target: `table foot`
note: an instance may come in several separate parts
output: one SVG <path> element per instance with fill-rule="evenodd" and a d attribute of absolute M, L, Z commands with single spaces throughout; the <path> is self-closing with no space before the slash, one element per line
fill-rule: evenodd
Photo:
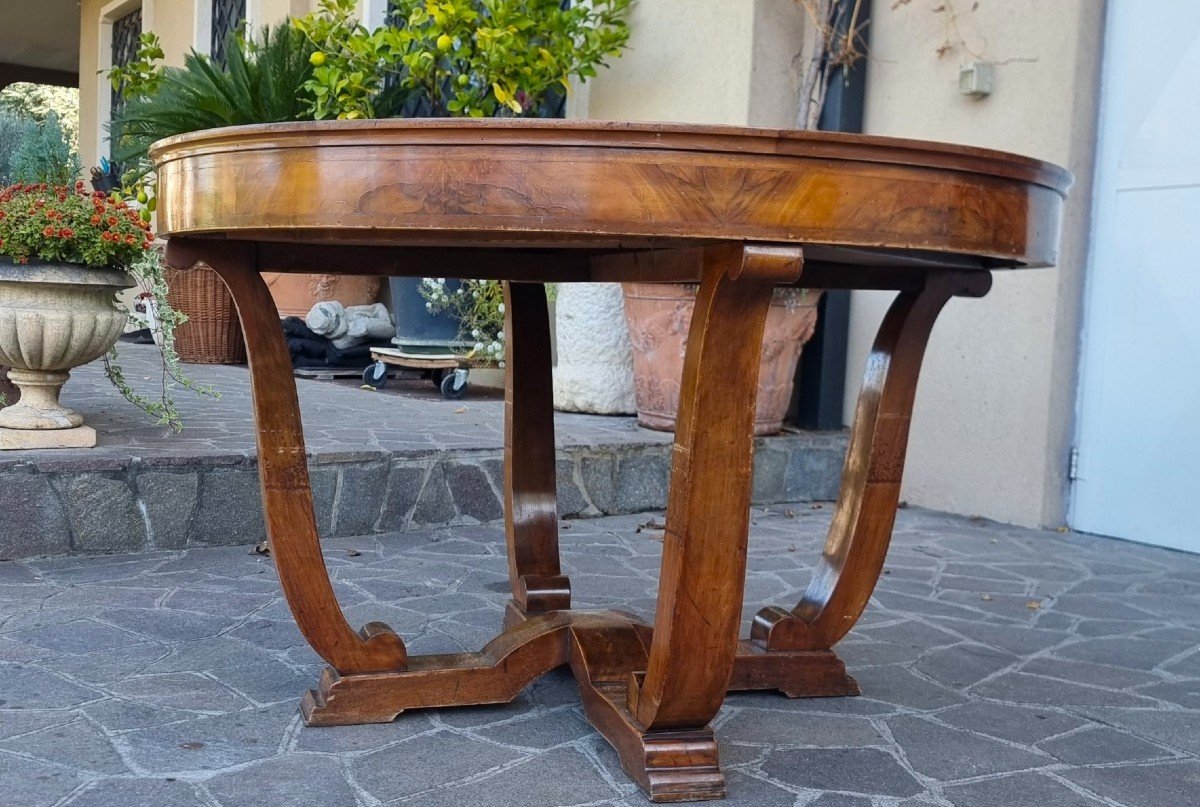
<path fill-rule="evenodd" d="M 739 645 L 729 691 L 776 690 L 790 698 L 803 698 L 857 696 L 861 691 L 857 681 L 847 673 L 843 661 L 831 650 L 799 651 L 770 651 L 754 640 L 743 640 Z"/>
<path fill-rule="evenodd" d="M 595 683 L 581 680 L 580 685 L 586 714 L 593 725 L 617 751 L 625 773 L 640 786 L 652 802 L 678 802 L 722 799 L 726 796 L 725 778 L 720 768 L 718 747 L 713 730 L 709 726 L 699 729 L 643 731 L 627 707 L 628 685 L 617 683 Z"/>
<path fill-rule="evenodd" d="M 576 624 L 570 631 L 570 666 L 579 686 L 585 713 L 592 724 L 617 751 L 624 771 L 644 790 L 652 802 L 698 801 L 725 798 L 725 781 L 719 765 L 718 747 L 713 731 L 708 725 L 660 730 L 648 730 L 640 724 L 629 704 L 630 693 L 636 693 L 644 680 L 652 634 L 647 626 L 628 619 L 622 623 Z"/>
<path fill-rule="evenodd" d="M 408 657 L 405 669 L 379 673 L 341 674 L 329 667 L 322 674 L 318 689 L 307 692 L 302 703 L 302 712 L 307 725 L 320 726 L 389 722 L 407 709 L 507 703 L 530 683 L 550 670 L 567 663 L 566 634 L 572 622 L 624 620 L 622 616 L 607 612 L 573 614 L 563 611 L 533 617 L 500 634 L 480 652 Z"/>

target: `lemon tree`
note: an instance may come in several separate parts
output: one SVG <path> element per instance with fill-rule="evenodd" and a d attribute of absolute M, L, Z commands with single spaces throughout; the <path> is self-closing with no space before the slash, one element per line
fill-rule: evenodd
<path fill-rule="evenodd" d="M 321 0 L 319 10 L 294 22 L 315 47 L 313 75 L 304 88 L 312 98 L 310 112 L 314 118 L 370 118 L 390 111 L 380 109 L 415 96 L 425 98 L 433 115 L 482 117 L 538 115 L 549 93 L 569 91 L 571 78 L 586 80 L 622 50 L 630 36 L 625 20 L 633 0 L 593 0 L 563 8 L 561 0 L 399 0 L 393 3 L 388 25 L 370 31 L 357 20 L 357 0 Z"/>

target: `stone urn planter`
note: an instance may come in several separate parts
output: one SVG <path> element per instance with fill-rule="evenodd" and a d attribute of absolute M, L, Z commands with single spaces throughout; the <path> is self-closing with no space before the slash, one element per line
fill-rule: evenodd
<path fill-rule="evenodd" d="M 553 376 L 554 407 L 561 411 L 607 414 L 628 414 L 636 411 L 633 380 L 632 350 L 624 316 L 621 285 L 612 283 L 560 284 L 555 314 L 558 345 L 557 361 Z"/>
<path fill-rule="evenodd" d="M 110 350 L 124 329 L 128 315 L 117 307 L 114 295 L 134 284 L 129 275 L 118 269 L 92 269 L 77 265 L 37 262 L 21 265 L 0 258 L 0 363 L 9 366 L 9 380 L 21 390 L 19 402 L 0 410 L 0 449 L 90 447 L 96 444 L 95 430 L 83 425 L 83 417 L 59 403 L 59 393 L 71 369 L 97 359 Z"/>
<path fill-rule="evenodd" d="M 633 351 L 634 385 L 639 424 L 647 428 L 673 432 L 678 409 L 687 338 L 698 287 L 692 284 L 629 283 L 623 285 L 625 310 Z M 796 370 L 803 346 L 812 336 L 817 320 L 817 306 L 821 292 L 801 289 L 778 289 L 775 294 L 766 322 L 758 385 L 755 424 L 755 435 L 769 435 L 781 430 L 790 400 Z"/>

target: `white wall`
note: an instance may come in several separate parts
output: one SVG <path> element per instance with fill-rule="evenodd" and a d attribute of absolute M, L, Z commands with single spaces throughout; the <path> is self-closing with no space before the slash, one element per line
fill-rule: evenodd
<path fill-rule="evenodd" d="M 977 12 L 961 1 L 957 26 L 968 46 L 963 47 L 934 0 L 918 0 L 894 10 L 878 0 L 873 24 L 865 124 L 868 133 L 964 143 L 1013 151 L 1067 166 L 1079 180 L 1068 199 L 1060 264 L 1057 269 L 998 274 L 991 295 L 979 301 L 953 300 L 934 331 L 918 394 L 903 495 L 914 504 L 1022 524 L 1056 526 L 1064 523 L 1068 465 L 1076 387 L 1081 292 L 1091 192 L 1097 89 L 1104 9 L 1100 0 L 980 0 Z M 851 414 L 867 352 L 890 295 L 867 292 L 853 295 L 846 412 Z M 968 49 L 989 60 L 1008 63 L 997 66 L 995 94 L 978 100 L 957 94 L 958 65 L 973 58 Z M 936 50 L 948 40 L 956 47 L 939 58 Z"/>
<path fill-rule="evenodd" d="M 793 0 L 641 0 L 634 5 L 630 21 L 631 37 L 627 51 L 587 85 L 587 118 L 622 120 L 649 120 L 742 125 L 789 126 L 794 118 L 796 77 L 792 62 L 799 47 L 804 14 Z"/>

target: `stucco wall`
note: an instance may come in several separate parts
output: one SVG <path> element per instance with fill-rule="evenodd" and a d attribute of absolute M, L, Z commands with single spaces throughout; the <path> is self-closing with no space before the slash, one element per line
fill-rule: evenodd
<path fill-rule="evenodd" d="M 628 50 L 588 84 L 586 111 L 579 109 L 579 115 L 597 119 L 650 120 L 747 125 L 789 126 L 794 119 L 796 77 L 792 62 L 798 48 L 804 17 L 794 0 L 643 0 L 635 4 L 630 20 L 631 36 Z"/>
<path fill-rule="evenodd" d="M 868 133 L 965 143 L 1014 151 L 1067 166 L 1078 180 L 1068 200 L 1060 263 L 1055 270 L 998 274 L 991 295 L 979 301 L 953 300 L 935 329 L 920 384 L 905 479 L 905 498 L 915 504 L 1022 524 L 1055 526 L 1064 523 L 1069 452 L 1073 429 L 1081 294 L 1091 191 L 1097 92 L 1104 6 L 1100 0 L 981 0 L 973 13 L 967 1 L 917 0 L 894 10 L 879 1 L 874 16 L 865 123 Z M 891 295 L 863 292 L 853 297 L 846 411 L 850 414 L 869 346 Z M 939 5 L 960 6 L 958 28 L 970 48 L 998 65 L 994 95 L 978 101 L 957 93 L 958 65 L 971 59 L 960 44 L 940 58 L 936 52 L 941 43 L 957 39 Z"/>
<path fill-rule="evenodd" d="M 181 65 L 185 54 L 197 44 L 197 0 L 80 0 L 80 155 L 85 168 L 97 165 L 100 156 L 107 153 L 104 125 L 107 121 L 107 103 L 108 83 L 104 75 L 110 63 L 109 54 L 102 42 L 102 18 L 122 15 L 140 5 L 143 11 L 143 31 L 152 31 L 159 36 L 165 56 L 164 64 Z M 276 22 L 287 15 L 298 16 L 306 13 L 316 5 L 316 0 L 247 0 L 248 15 L 255 26 Z"/>

